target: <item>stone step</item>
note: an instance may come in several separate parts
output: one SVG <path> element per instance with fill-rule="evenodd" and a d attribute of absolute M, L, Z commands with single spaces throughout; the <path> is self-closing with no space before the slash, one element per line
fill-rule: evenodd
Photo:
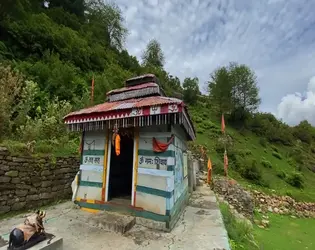
<path fill-rule="evenodd" d="M 100 212 L 91 215 L 87 218 L 87 222 L 89 225 L 98 227 L 105 230 L 123 234 L 130 230 L 135 224 L 136 223 L 136 219 L 134 216 L 117 213 L 113 212 L 103 211 L 98 211 Z"/>

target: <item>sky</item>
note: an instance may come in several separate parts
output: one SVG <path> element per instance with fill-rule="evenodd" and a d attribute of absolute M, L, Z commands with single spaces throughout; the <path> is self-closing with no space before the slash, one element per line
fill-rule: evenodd
<path fill-rule="evenodd" d="M 115 2 L 121 8 L 129 34 L 126 41 L 126 47 L 131 55 L 135 55 L 141 61 L 141 55 L 147 44 L 152 39 L 157 39 L 160 43 L 166 59 L 164 68 L 171 74 L 177 76 L 182 80 L 186 77 L 198 77 L 200 81 L 200 90 L 204 90 L 205 83 L 209 78 L 210 73 L 220 66 L 226 65 L 232 61 L 247 65 L 254 70 L 258 78 L 258 84 L 262 101 L 259 109 L 263 112 L 270 112 L 290 125 L 295 125 L 306 119 L 315 126 L 315 0 L 116 0 Z"/>

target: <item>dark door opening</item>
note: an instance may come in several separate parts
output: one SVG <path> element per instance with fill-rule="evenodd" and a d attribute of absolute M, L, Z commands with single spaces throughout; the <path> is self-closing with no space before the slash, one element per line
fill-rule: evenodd
<path fill-rule="evenodd" d="M 132 130 L 118 132 L 121 138 L 120 145 L 120 155 L 116 156 L 115 148 L 111 143 L 111 154 L 109 179 L 108 200 L 113 202 L 122 203 L 128 205 L 132 204 L 131 203 L 132 183 L 133 167 L 134 138 Z"/>

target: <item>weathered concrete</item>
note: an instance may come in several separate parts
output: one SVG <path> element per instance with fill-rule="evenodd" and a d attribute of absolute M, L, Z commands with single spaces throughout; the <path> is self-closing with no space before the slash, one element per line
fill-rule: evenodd
<path fill-rule="evenodd" d="M 130 230 L 123 235 L 106 231 L 95 224 L 89 222 L 89 217 L 98 216 L 73 208 L 75 207 L 70 201 L 47 209 L 47 222 L 45 225 L 47 231 L 62 236 L 64 240 L 63 244 L 63 248 L 68 250 L 81 249 L 100 249 L 109 250 L 113 249 L 132 250 L 150 249 L 154 250 L 167 249 L 208 250 L 221 249 L 230 250 L 227 235 L 225 230 L 220 212 L 213 193 L 208 187 L 203 186 L 197 188 L 190 200 L 190 204 L 186 208 L 172 232 L 170 233 L 152 230 L 137 224 Z M 13 226 L 23 221 L 22 215 L 9 219 L 0 221 L 0 233 L 7 241 L 8 233 Z"/>
<path fill-rule="evenodd" d="M 87 218 L 86 222 L 90 225 L 92 226 L 96 226 L 100 228 L 105 230 L 123 234 L 129 230 L 134 226 L 136 222 L 136 218 L 132 216 L 129 215 L 125 215 L 117 213 L 101 211 L 95 214 L 92 214 L 88 216 L 84 216 L 80 218 Z"/>
<path fill-rule="evenodd" d="M 63 238 L 59 237 L 56 237 L 50 240 L 51 239 L 48 239 L 43 241 L 39 243 L 32 247 L 28 248 L 30 250 L 63 250 Z M 2 247 L 1 246 L 0 250 L 7 250 L 7 245 L 6 245 Z"/>

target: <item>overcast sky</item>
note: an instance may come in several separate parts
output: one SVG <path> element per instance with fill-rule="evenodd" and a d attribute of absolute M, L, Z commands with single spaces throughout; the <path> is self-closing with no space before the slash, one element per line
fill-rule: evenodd
<path fill-rule="evenodd" d="M 210 73 L 219 66 L 225 65 L 231 61 L 248 64 L 257 74 L 262 102 L 260 110 L 266 112 L 271 112 L 288 123 L 293 125 L 306 118 L 315 125 L 315 77 L 315 51 L 315 0 L 155 0 L 115 0 L 123 12 L 127 28 L 130 33 L 127 39 L 126 46 L 129 52 L 140 60 L 142 52 L 150 39 L 155 38 L 160 42 L 166 58 L 165 69 L 182 80 L 186 77 L 198 76 L 202 90 L 204 82 L 208 80 Z"/>

